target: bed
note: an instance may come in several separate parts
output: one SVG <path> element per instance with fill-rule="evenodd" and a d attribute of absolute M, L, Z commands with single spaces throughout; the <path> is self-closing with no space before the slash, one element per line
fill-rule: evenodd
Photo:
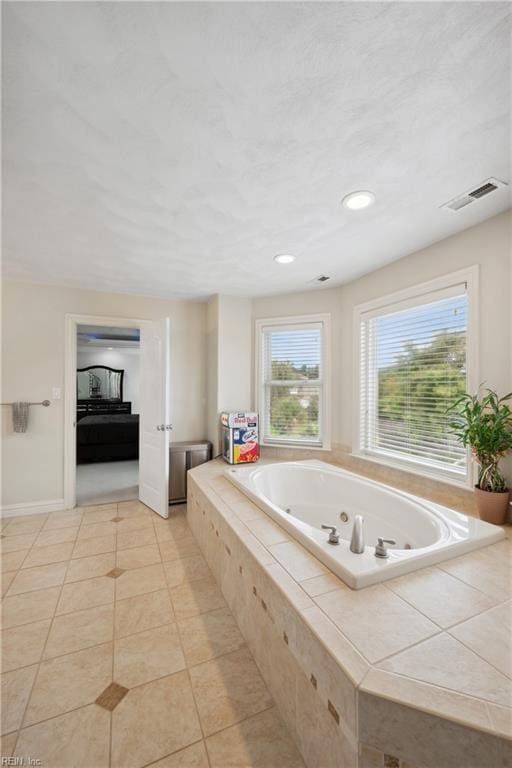
<path fill-rule="evenodd" d="M 85 416 L 77 422 L 77 464 L 137 459 L 139 455 L 139 414 L 106 414 Z"/>

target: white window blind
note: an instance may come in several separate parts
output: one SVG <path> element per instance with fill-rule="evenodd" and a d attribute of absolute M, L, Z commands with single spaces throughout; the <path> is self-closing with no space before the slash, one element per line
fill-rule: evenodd
<path fill-rule="evenodd" d="M 265 443 L 288 443 L 321 446 L 323 441 L 322 418 L 324 406 L 324 383 L 323 322 L 312 322 L 298 325 L 262 326 L 260 341 L 261 356 L 260 409 L 262 436 Z"/>
<path fill-rule="evenodd" d="M 461 284 L 393 306 L 362 313 L 360 324 L 360 451 L 378 456 L 394 458 L 422 466 L 430 471 L 465 477 L 467 473 L 467 452 L 451 433 L 448 424 L 451 417 L 446 411 L 467 388 L 467 341 L 468 299 L 466 285 Z"/>

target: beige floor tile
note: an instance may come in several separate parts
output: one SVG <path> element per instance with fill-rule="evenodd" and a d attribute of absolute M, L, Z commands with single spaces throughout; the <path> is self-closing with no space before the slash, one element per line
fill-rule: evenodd
<path fill-rule="evenodd" d="M 67 562 L 44 565 L 33 568 L 20 570 L 14 579 L 7 594 L 10 596 L 32 591 L 45 589 L 53 586 L 62 584 L 66 573 Z"/>
<path fill-rule="evenodd" d="M 129 501 L 118 502 L 118 512 L 120 516 L 137 516 L 144 515 L 152 517 L 157 515 L 152 510 L 139 500 L 129 500 Z"/>
<path fill-rule="evenodd" d="M 193 667 L 189 670 L 194 693 L 204 734 L 207 736 L 271 707 L 273 702 L 258 669 L 247 648 L 243 648 L 205 663 Z"/>
<path fill-rule="evenodd" d="M 112 682 L 112 645 L 110 643 L 41 662 L 25 717 L 24 726 L 28 726 L 94 702 L 97 697 Z"/>
<path fill-rule="evenodd" d="M 294 744 L 276 709 L 273 708 L 212 736 L 208 738 L 206 742 L 211 768 L 304 768 L 304 764 L 297 749 Z"/>
<path fill-rule="evenodd" d="M 116 537 L 112 535 L 97 538 L 82 540 L 75 543 L 72 554 L 72 558 L 74 559 L 112 552 L 116 550 Z"/>
<path fill-rule="evenodd" d="M 0 573 L 1 593 L 2 599 L 7 592 L 13 580 L 16 575 L 17 571 L 13 571 L 9 572 Z"/>
<path fill-rule="evenodd" d="M 227 607 L 221 592 L 213 577 L 199 581 L 188 582 L 170 590 L 173 607 L 177 619 L 182 619 L 197 615 L 220 608 Z"/>
<path fill-rule="evenodd" d="M 372 663 L 401 650 L 439 631 L 439 628 L 411 606 L 385 587 L 377 585 L 358 592 L 346 587 L 342 589 L 318 596 L 314 599 L 320 607 L 365 657 Z M 400 626 L 400 632 L 396 632 L 396 626 Z"/>
<path fill-rule="evenodd" d="M 428 568 L 387 582 L 386 586 L 443 628 L 457 623 L 491 607 L 497 602 L 481 592 L 438 568 Z"/>
<path fill-rule="evenodd" d="M 201 741 L 162 759 L 152 764 L 150 768 L 209 768 L 209 764 L 204 743 Z"/>
<path fill-rule="evenodd" d="M 160 552 L 156 544 L 119 550 L 116 557 L 116 565 L 121 568 L 126 569 L 132 569 L 146 566 L 161 562 Z"/>
<path fill-rule="evenodd" d="M 114 655 L 114 681 L 128 688 L 143 684 L 162 677 L 173 674 L 185 668 L 185 662 L 176 625 L 172 623 L 121 638 L 116 639 Z"/>
<path fill-rule="evenodd" d="M 132 689 L 112 713 L 112 768 L 139 768 L 146 765 L 200 740 L 202 736 L 189 681 L 188 675 L 185 671 Z"/>
<path fill-rule="evenodd" d="M 2 734 L 16 730 L 20 727 L 27 702 L 38 667 L 35 665 L 4 673 L 0 676 L 1 698 L 1 730 Z"/>
<path fill-rule="evenodd" d="M 51 513 L 50 514 L 44 526 L 44 530 L 48 530 L 69 527 L 75 527 L 80 525 L 82 518 L 82 514 L 80 511 L 72 510 L 67 510 Z"/>
<path fill-rule="evenodd" d="M 176 587 L 186 582 L 191 582 L 206 579 L 211 577 L 211 573 L 205 560 L 201 554 L 189 557 L 164 563 L 164 569 L 169 588 Z"/>
<path fill-rule="evenodd" d="M 123 600 L 117 600 L 115 606 L 115 633 L 118 638 L 147 630 L 174 621 L 174 614 L 167 588 L 153 592 L 128 598 Z"/>
<path fill-rule="evenodd" d="M 512 602 L 507 602 L 475 617 L 451 629 L 450 633 L 466 646 L 476 653 L 509 678 L 512 677 Z"/>
<path fill-rule="evenodd" d="M 159 542 L 170 541 L 177 541 L 184 538 L 189 538 L 191 535 L 191 531 L 184 516 L 179 516 L 175 518 L 170 518 L 166 521 L 156 522 L 154 524 L 156 536 Z"/>
<path fill-rule="evenodd" d="M 17 570 L 21 567 L 27 556 L 29 549 L 25 550 L 19 550 L 7 553 L 1 553 L 0 560 L 2 573 Z"/>
<path fill-rule="evenodd" d="M 509 706 L 512 699 L 512 685 L 509 679 L 449 634 L 443 633 L 414 646 L 379 664 L 382 669 L 412 678 L 487 700 L 503 706 Z"/>
<path fill-rule="evenodd" d="M 136 547 L 154 544 L 157 542 L 155 532 L 153 527 L 148 527 L 138 531 L 130 531 L 126 533 L 118 533 L 117 538 L 117 549 L 120 550 Z"/>
<path fill-rule="evenodd" d="M 3 758 L 10 757 L 15 749 L 16 743 L 18 737 L 18 733 L 16 730 L 15 732 L 1 736 L 0 739 L 0 754 Z"/>
<path fill-rule="evenodd" d="M 134 596 L 151 592 L 165 588 L 166 584 L 164 572 L 161 563 L 127 571 L 116 580 L 116 599 L 119 600 Z"/>
<path fill-rule="evenodd" d="M 67 542 L 45 546 L 33 547 L 23 564 L 23 568 L 35 567 L 42 565 L 66 561 L 70 558 L 73 547 L 73 542 Z"/>
<path fill-rule="evenodd" d="M 53 616 L 61 590 L 60 586 L 59 586 L 5 598 L 2 603 L 2 625 L 3 629 L 35 622 Z"/>
<path fill-rule="evenodd" d="M 5 538 L 0 540 L 0 551 L 4 554 L 11 552 L 22 550 L 28 550 L 33 544 L 37 537 L 37 533 L 7 536 Z"/>
<path fill-rule="evenodd" d="M 60 528 L 41 531 L 35 540 L 34 546 L 49 546 L 57 544 L 75 541 L 79 528 L 78 526 L 69 526 L 71 527 Z"/>
<path fill-rule="evenodd" d="M 82 525 L 78 533 L 77 541 L 84 541 L 90 539 L 116 535 L 118 531 L 117 523 L 111 522 L 104 522 L 87 525 Z"/>
<path fill-rule="evenodd" d="M 20 757 L 35 756 L 41 761 L 41 765 L 50 768 L 109 768 L 110 715 L 107 711 L 92 704 L 24 729 L 20 732 L 16 748 L 15 755 Z"/>
<path fill-rule="evenodd" d="M 103 505 L 95 507 L 83 508 L 82 525 L 86 525 L 106 522 L 110 521 L 117 516 L 117 504 L 112 504 L 108 505 Z"/>
<path fill-rule="evenodd" d="M 179 621 L 178 627 L 186 660 L 189 666 L 207 661 L 220 655 L 234 651 L 244 646 L 244 639 L 229 609 L 221 607 L 221 609 Z"/>
<path fill-rule="evenodd" d="M 115 590 L 114 579 L 105 576 L 63 585 L 62 591 L 56 612 L 57 615 L 114 602 Z"/>
<path fill-rule="evenodd" d="M 118 534 L 125 534 L 129 532 L 138 531 L 148 529 L 153 529 L 153 524 L 151 518 L 144 515 L 145 516 L 130 517 L 124 518 L 117 523 L 117 530 Z"/>
<path fill-rule="evenodd" d="M 108 642 L 113 639 L 113 624 L 114 608 L 113 604 L 109 604 L 77 611 L 59 616 L 54 618 L 43 657 L 47 659 Z"/>
<path fill-rule="evenodd" d="M 65 579 L 66 583 L 94 578 L 106 575 L 111 569 L 115 567 L 115 552 L 110 552 L 102 554 L 71 560 L 69 564 L 69 568 Z"/>
<path fill-rule="evenodd" d="M 201 552 L 196 540 L 192 535 L 177 541 L 170 540 L 166 541 L 161 541 L 159 545 L 161 556 L 163 561 L 171 561 L 201 554 Z"/>
<path fill-rule="evenodd" d="M 52 620 L 48 618 L 41 621 L 3 630 L 0 634 L 1 654 L 1 663 L 2 671 L 5 672 L 39 662 Z"/>
<path fill-rule="evenodd" d="M 46 522 L 46 517 L 42 515 L 41 518 L 29 519 L 21 516 L 12 521 L 4 532 L 7 538 L 17 535 L 37 534 Z"/>

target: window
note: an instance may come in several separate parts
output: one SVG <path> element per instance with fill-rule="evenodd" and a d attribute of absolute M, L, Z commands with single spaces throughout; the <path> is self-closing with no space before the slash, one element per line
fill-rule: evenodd
<path fill-rule="evenodd" d="M 327 368 L 328 330 L 329 317 L 325 315 L 257 321 L 258 377 L 258 404 L 262 442 L 266 444 L 282 444 L 323 448 L 329 448 L 328 421 L 328 372 Z"/>
<path fill-rule="evenodd" d="M 457 481 L 469 481 L 468 453 L 451 433 L 448 424 L 451 417 L 446 411 L 462 393 L 474 387 L 474 362 L 471 358 L 470 329 L 473 325 L 472 315 L 474 311 L 469 291 L 476 278 L 475 271 L 468 270 L 466 279 L 461 281 L 461 274 L 436 282 L 433 289 L 418 288 L 415 292 L 408 292 L 398 301 L 391 298 L 356 309 L 357 329 L 359 337 L 359 406 L 358 436 L 359 452 L 391 463 L 400 462 L 414 469 Z"/>

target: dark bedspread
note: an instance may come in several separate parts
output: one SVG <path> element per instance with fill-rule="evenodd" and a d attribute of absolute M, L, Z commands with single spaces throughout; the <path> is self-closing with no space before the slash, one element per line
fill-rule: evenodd
<path fill-rule="evenodd" d="M 111 414 L 109 415 L 87 416 L 81 419 L 77 424 L 77 445 L 96 445 L 115 444 L 138 443 L 139 435 L 139 414 Z"/>

